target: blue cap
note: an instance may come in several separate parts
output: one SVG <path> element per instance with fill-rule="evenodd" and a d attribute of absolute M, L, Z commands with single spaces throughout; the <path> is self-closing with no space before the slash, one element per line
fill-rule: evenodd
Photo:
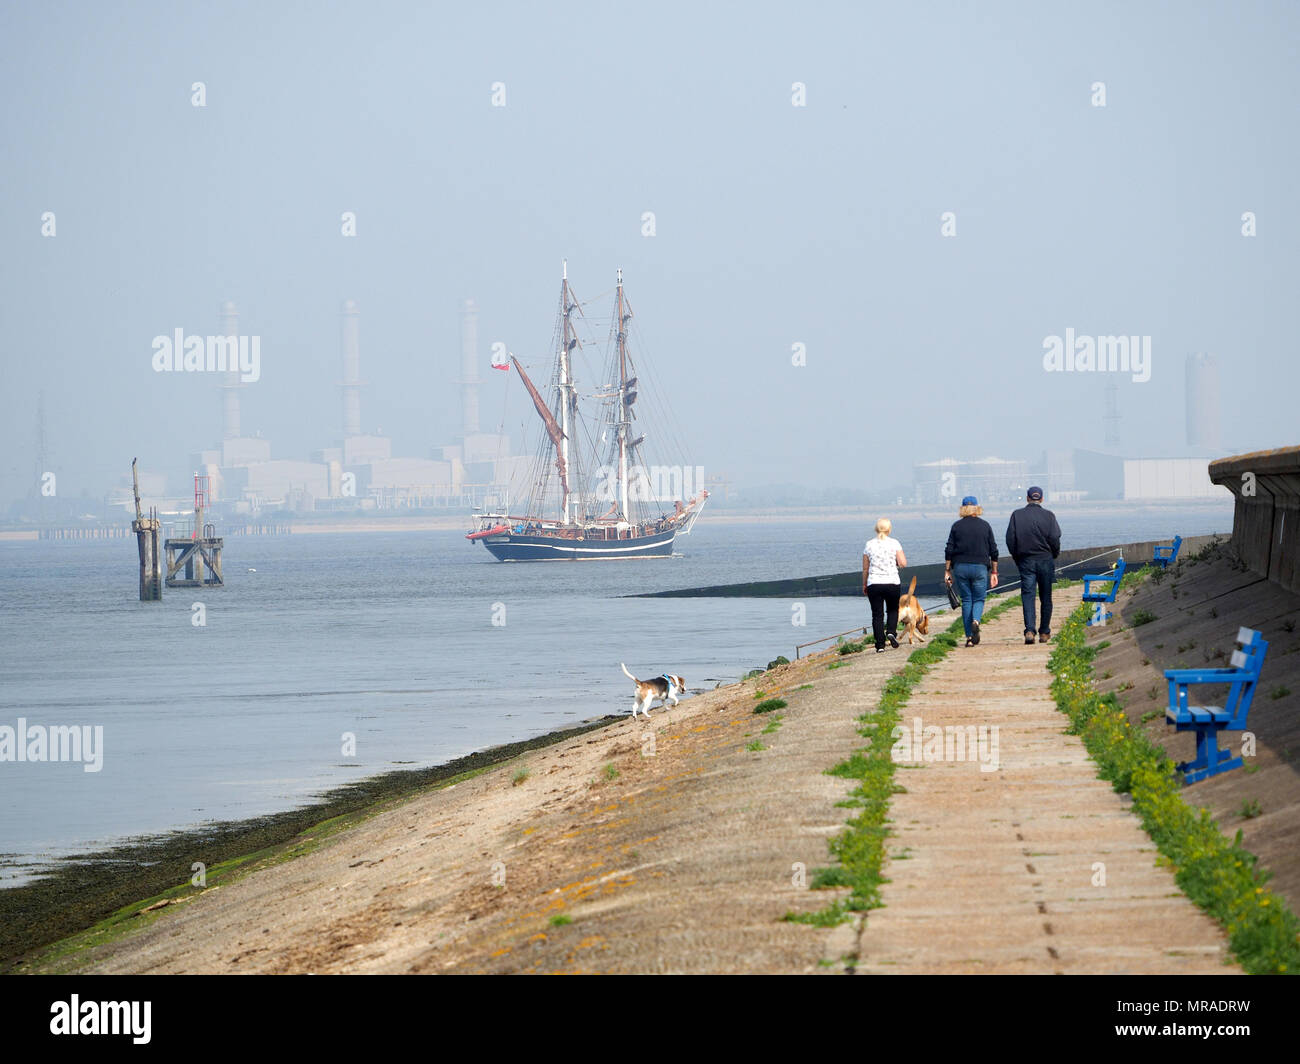
<path fill-rule="evenodd" d="M 975 496 L 967 496 L 962 499 L 961 506 L 978 506 L 978 501 Z"/>
<path fill-rule="evenodd" d="M 1041 487 L 1035 486 L 1029 486 L 1027 493 L 1027 498 L 1033 500 L 1041 500 L 1043 497 L 1043 491 Z"/>

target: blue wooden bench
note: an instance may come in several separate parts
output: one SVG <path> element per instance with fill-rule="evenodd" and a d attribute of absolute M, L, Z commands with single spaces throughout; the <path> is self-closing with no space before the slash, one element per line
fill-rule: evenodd
<path fill-rule="evenodd" d="M 1100 625 L 1113 616 L 1102 604 L 1114 604 L 1126 568 L 1126 564 L 1122 556 L 1117 561 L 1114 568 L 1107 573 L 1083 576 L 1084 586 L 1083 601 L 1100 604 L 1094 610 L 1093 617 L 1087 622 L 1088 626 Z M 1098 591 L 1091 589 L 1093 583 L 1113 582 L 1107 591 Z"/>
<path fill-rule="evenodd" d="M 1170 546 L 1158 545 L 1154 547 L 1153 565 L 1165 569 L 1173 566 L 1176 561 L 1182 541 L 1182 536 L 1176 536 Z"/>
<path fill-rule="evenodd" d="M 1170 704 L 1166 711 L 1166 723 L 1174 726 L 1176 731 L 1195 731 L 1197 735 L 1196 759 L 1177 765 L 1189 784 L 1243 765 L 1240 757 L 1232 758 L 1230 750 L 1219 750 L 1216 737 L 1220 731 L 1245 731 L 1248 714 L 1259 680 L 1268 645 L 1259 632 L 1242 627 L 1237 634 L 1238 649 L 1232 655 L 1230 668 L 1166 670 Z M 1189 704 L 1189 687 L 1201 684 L 1223 684 L 1229 687 L 1223 706 L 1195 706 Z"/>

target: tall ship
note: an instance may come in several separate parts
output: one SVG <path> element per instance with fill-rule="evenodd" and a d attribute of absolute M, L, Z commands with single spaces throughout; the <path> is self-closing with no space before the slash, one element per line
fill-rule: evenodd
<path fill-rule="evenodd" d="M 676 536 L 689 534 L 710 494 L 704 487 L 702 467 L 686 465 L 681 459 L 680 434 L 672 408 L 652 385 L 652 371 L 644 358 L 633 359 L 633 316 L 620 269 L 612 296 L 607 337 L 602 345 L 593 337 L 600 324 L 600 301 L 580 303 L 568 282 L 567 262 L 563 265 L 559 304 L 552 342 L 554 357 L 545 396 L 513 354 L 509 359 L 530 397 L 541 423 L 522 514 L 475 512 L 476 528 L 466 535 L 501 561 L 574 561 L 672 557 Z M 646 463 L 647 442 L 657 459 L 677 458 L 676 464 L 652 465 Z"/>

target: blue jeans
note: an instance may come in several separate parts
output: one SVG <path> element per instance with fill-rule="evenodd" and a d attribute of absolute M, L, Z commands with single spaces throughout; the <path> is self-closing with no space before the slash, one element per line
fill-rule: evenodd
<path fill-rule="evenodd" d="M 973 632 L 972 622 L 982 619 L 989 578 L 989 567 L 979 563 L 959 563 L 952 567 L 953 582 L 961 598 L 963 625 L 968 638 Z"/>
<path fill-rule="evenodd" d="M 1053 608 L 1052 599 L 1052 588 L 1055 576 L 1055 563 L 1053 558 L 1040 556 L 1022 558 L 1017 562 L 1021 583 L 1022 608 L 1025 632 L 1037 632 L 1041 634 L 1050 634 Z M 1035 592 L 1041 601 L 1041 619 L 1036 629 L 1035 608 Z"/>

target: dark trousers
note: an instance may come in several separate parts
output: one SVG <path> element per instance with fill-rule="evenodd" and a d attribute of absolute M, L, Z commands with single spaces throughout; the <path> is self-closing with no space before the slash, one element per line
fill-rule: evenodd
<path fill-rule="evenodd" d="M 1017 563 L 1021 584 L 1022 609 L 1025 631 L 1049 635 L 1053 608 L 1052 599 L 1052 587 L 1055 575 L 1055 564 L 1052 558 L 1039 556 L 1020 559 Z M 1041 603 L 1041 617 L 1036 627 L 1035 612 L 1035 592 Z"/>
<path fill-rule="evenodd" d="M 867 592 L 872 612 L 872 623 L 875 645 L 878 649 L 884 647 L 886 634 L 896 636 L 897 630 L 901 584 L 869 583 Z"/>

